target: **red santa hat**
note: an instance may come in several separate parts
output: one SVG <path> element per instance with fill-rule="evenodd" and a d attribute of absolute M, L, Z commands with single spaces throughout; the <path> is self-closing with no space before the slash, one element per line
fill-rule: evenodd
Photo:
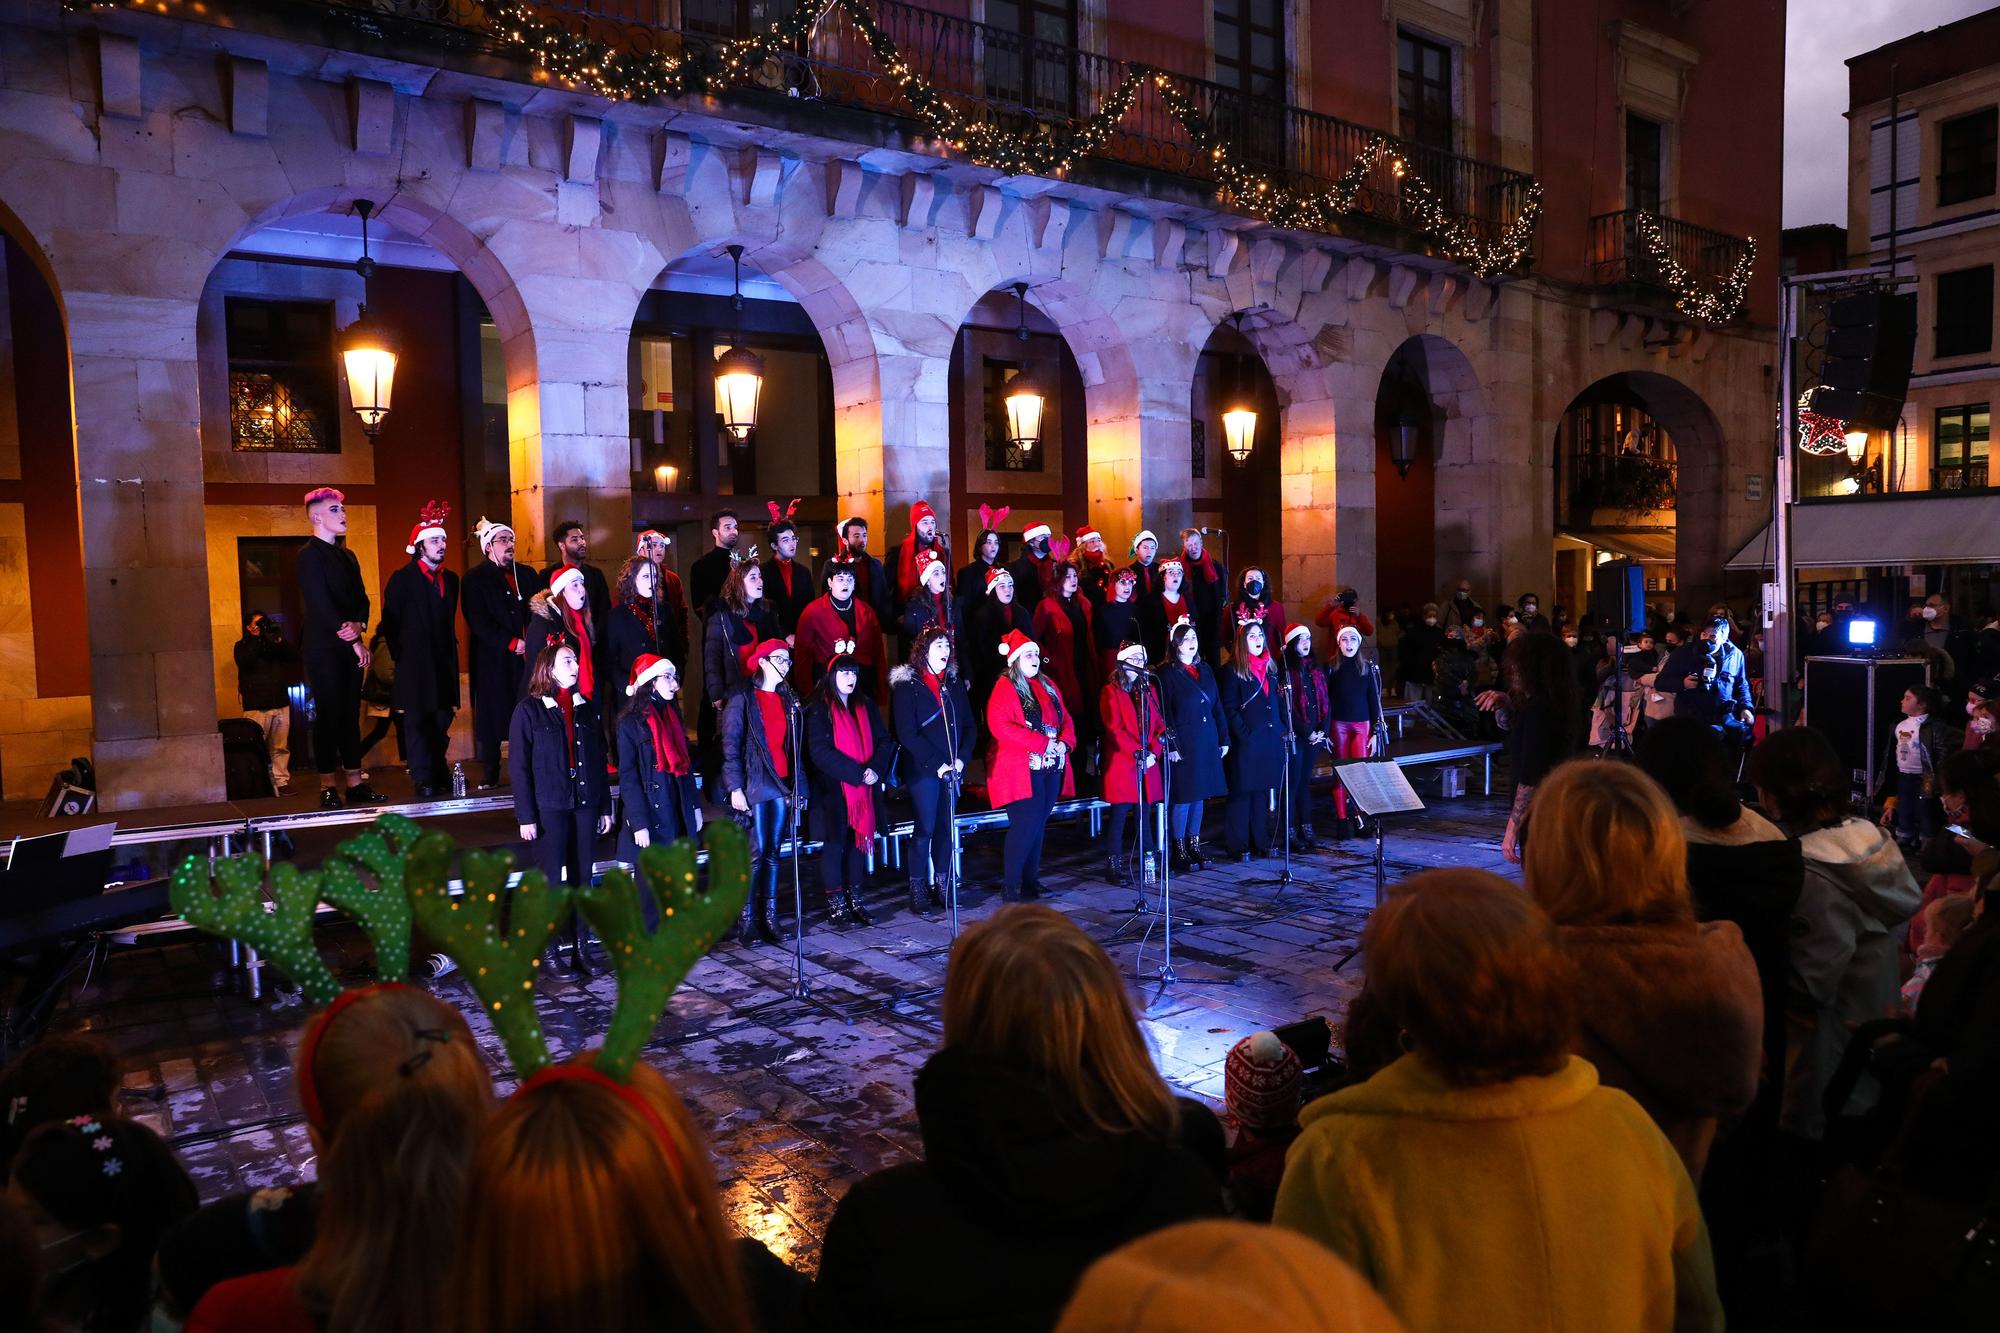
<path fill-rule="evenodd" d="M 1142 643 L 1127 642 L 1118 649 L 1116 656 L 1118 662 L 1142 668 L 1146 665 L 1146 649 Z"/>
<path fill-rule="evenodd" d="M 344 494 L 337 488 L 327 486 L 313 489 L 307 492 L 302 501 L 303 505 L 309 508 L 313 505 L 325 501 L 331 501 L 344 503 Z"/>
<path fill-rule="evenodd" d="M 1013 581 L 1011 573 L 1003 567 L 996 565 L 988 568 L 985 577 L 985 590 L 990 594 L 1000 581 L 1005 580 L 1011 585 Z"/>
<path fill-rule="evenodd" d="M 651 654 L 640 654 L 634 661 L 625 693 L 630 696 L 640 693 L 650 681 L 675 669 L 670 660 Z"/>
<path fill-rule="evenodd" d="M 1171 569 L 1185 571 L 1185 566 L 1183 560 L 1178 556 L 1165 559 L 1159 563 L 1159 568 L 1162 574 Z"/>
<path fill-rule="evenodd" d="M 1080 547 L 1091 541 L 1103 542 L 1101 534 L 1093 525 L 1086 523 L 1075 530 L 1074 537 L 1076 544 Z"/>
<path fill-rule="evenodd" d="M 1039 651 L 1039 646 L 1033 638 L 1017 629 L 1009 631 L 1000 642 L 998 650 L 1010 667 L 1020 653 L 1030 647 Z"/>
<path fill-rule="evenodd" d="M 918 578 L 922 579 L 932 565 L 942 564 L 942 557 L 936 548 L 927 548 L 915 554 L 915 568 Z"/>
<path fill-rule="evenodd" d="M 1023 542 L 1032 542 L 1038 539 L 1049 539 L 1052 535 L 1052 528 L 1046 523 L 1039 523 L 1026 528 L 1023 533 Z"/>
<path fill-rule="evenodd" d="M 585 582 L 585 576 L 581 567 L 566 565 L 550 578 L 549 589 L 552 600 L 560 600 L 567 586 L 572 582 Z"/>
<path fill-rule="evenodd" d="M 635 541 L 635 552 L 643 549 L 650 539 L 657 538 L 664 545 L 671 545 L 671 538 L 659 530 L 650 528 L 639 533 Z"/>
<path fill-rule="evenodd" d="M 739 649 L 739 655 L 746 673 L 754 675 L 763 661 L 775 652 L 791 653 L 791 647 L 782 638 L 767 638 L 751 645 L 746 645 Z"/>
<path fill-rule="evenodd" d="M 443 523 L 450 511 L 449 506 L 441 501 L 433 500 L 426 503 L 417 522 L 413 526 L 406 553 L 414 554 L 423 542 L 433 537 L 443 537 L 447 535 Z"/>
<path fill-rule="evenodd" d="M 913 532 L 924 518 L 936 519 L 934 508 L 927 501 L 919 500 L 912 507 L 910 514 L 910 524 Z"/>
<path fill-rule="evenodd" d="M 1294 641 L 1303 638 L 1310 641 L 1310 627 L 1301 623 L 1292 626 L 1287 631 L 1284 637 L 1284 646 L 1289 649 Z M 1357 630 L 1355 637 L 1359 638 Z"/>

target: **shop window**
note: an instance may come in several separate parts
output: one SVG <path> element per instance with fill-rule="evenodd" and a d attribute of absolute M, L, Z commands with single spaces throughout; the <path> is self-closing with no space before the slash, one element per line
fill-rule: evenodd
<path fill-rule="evenodd" d="M 340 450 L 332 306 L 324 302 L 287 302 L 232 297 L 225 300 L 226 345 L 228 358 L 232 448 L 238 451 L 332 453 Z"/>

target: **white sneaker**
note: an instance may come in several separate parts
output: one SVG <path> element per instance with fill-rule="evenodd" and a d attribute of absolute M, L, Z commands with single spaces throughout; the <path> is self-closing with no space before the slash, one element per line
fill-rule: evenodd
<path fill-rule="evenodd" d="M 421 966 L 426 980 L 437 980 L 457 970 L 457 962 L 444 953 L 432 953 Z"/>

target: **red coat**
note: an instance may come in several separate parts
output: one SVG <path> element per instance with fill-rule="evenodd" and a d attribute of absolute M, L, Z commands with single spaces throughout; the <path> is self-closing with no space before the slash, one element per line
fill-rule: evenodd
<path fill-rule="evenodd" d="M 1034 609 L 1031 632 L 1041 649 L 1043 670 L 1056 684 L 1066 705 L 1088 699 L 1093 680 L 1079 678 L 1076 667 L 1076 631 L 1058 598 L 1046 597 Z M 1092 639 L 1092 607 L 1090 601 L 1079 594 L 1078 599 L 1085 638 L 1083 648 L 1095 657 Z"/>
<path fill-rule="evenodd" d="M 988 758 L 989 803 L 996 809 L 1032 795 L 1032 779 L 1028 759 L 1046 748 L 1048 738 L 1041 730 L 1029 727 L 1010 676 L 1003 674 L 995 685 L 987 703 L 986 716 L 993 743 Z M 1071 747 L 1076 743 L 1071 704 L 1061 699 L 1062 714 L 1058 738 Z M 1074 753 L 1064 765 L 1061 797 L 1074 796 Z M 1032 684 L 1040 691 L 1050 690 L 1046 676 L 1037 676 Z M 1049 705 L 1043 704 L 1045 718 Z"/>
<path fill-rule="evenodd" d="M 1133 755 L 1141 749 L 1138 712 L 1134 697 L 1114 682 L 1104 685 L 1099 702 L 1105 732 L 1103 797 L 1110 804 L 1135 804 L 1139 799 Z M 1148 727 L 1144 749 L 1164 762 L 1164 722 L 1158 692 L 1149 683 L 1143 687 L 1148 700 Z M 1145 775 L 1145 800 L 1156 803 L 1162 799 L 1161 768 L 1156 763 Z"/>
<path fill-rule="evenodd" d="M 795 678 L 801 669 L 804 673 L 802 693 L 815 687 L 834 655 L 833 644 L 850 634 L 846 623 L 832 607 L 830 595 L 823 594 L 808 605 L 800 616 L 794 644 Z M 873 608 L 857 594 L 853 600 L 856 649 L 854 656 L 862 669 L 863 687 L 879 698 L 881 683 L 882 636 L 879 621 Z"/>
<path fill-rule="evenodd" d="M 1323 606 L 1314 623 L 1336 636 L 1341 628 L 1351 626 L 1365 636 L 1373 636 L 1376 630 L 1369 618 L 1357 610 L 1350 610 L 1336 602 Z"/>

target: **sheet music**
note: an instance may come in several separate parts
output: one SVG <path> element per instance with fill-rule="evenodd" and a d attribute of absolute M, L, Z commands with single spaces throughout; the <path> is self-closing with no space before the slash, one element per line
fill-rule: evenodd
<path fill-rule="evenodd" d="M 1349 797 L 1368 816 L 1421 810 L 1426 808 L 1400 766 L 1392 761 L 1359 761 L 1335 766 L 1334 771 Z"/>
<path fill-rule="evenodd" d="M 115 821 L 69 830 L 62 856 L 72 857 L 105 850 L 111 846 L 117 826 Z"/>

